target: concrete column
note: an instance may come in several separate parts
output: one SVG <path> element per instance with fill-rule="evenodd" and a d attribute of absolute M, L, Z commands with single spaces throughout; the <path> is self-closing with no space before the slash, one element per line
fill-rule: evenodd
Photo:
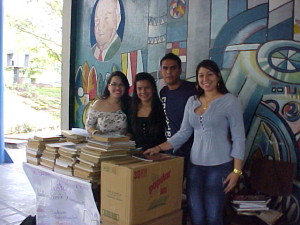
<path fill-rule="evenodd" d="M 3 116 L 3 91 L 4 87 L 3 78 L 3 38 L 3 2 L 4 1 L 0 0 L 0 163 L 3 163 L 4 161 L 5 150 L 4 149 L 4 143 Z"/>

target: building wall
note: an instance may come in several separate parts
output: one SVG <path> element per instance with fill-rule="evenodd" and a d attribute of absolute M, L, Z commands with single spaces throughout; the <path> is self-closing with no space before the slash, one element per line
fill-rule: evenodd
<path fill-rule="evenodd" d="M 277 160 L 294 162 L 297 169 L 293 195 L 289 204 L 297 204 L 300 199 L 300 168 L 299 161 L 300 139 L 300 11 L 300 1 L 296 0 L 144 0 L 120 0 L 121 21 L 117 32 L 122 43 L 109 60 L 99 60 L 93 55 L 92 48 L 95 43 L 93 31 L 95 0 L 73 1 L 72 30 L 73 51 L 71 57 L 73 59 L 70 71 L 71 95 L 71 123 L 73 127 L 83 127 L 86 116 L 86 109 L 95 98 L 101 94 L 106 84 L 106 79 L 112 71 L 121 70 L 126 74 L 131 84 L 134 79 L 135 74 L 142 71 L 146 71 L 152 74 L 157 80 L 159 87 L 163 85 L 159 71 L 159 62 L 164 53 L 171 52 L 180 55 L 183 62 L 183 71 L 182 78 L 191 80 L 195 79 L 195 68 L 200 61 L 206 58 L 210 58 L 217 62 L 222 69 L 223 77 L 229 90 L 240 98 L 243 105 L 247 138 L 245 168 L 249 167 L 251 160 L 255 157 L 267 155 Z M 291 207 L 289 213 L 290 223 L 298 224 L 299 207 Z"/>

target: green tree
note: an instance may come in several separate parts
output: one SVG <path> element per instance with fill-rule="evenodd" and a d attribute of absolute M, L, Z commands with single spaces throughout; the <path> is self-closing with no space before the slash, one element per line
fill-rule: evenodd
<path fill-rule="evenodd" d="M 6 17 L 10 28 L 14 30 L 16 34 L 17 40 L 16 48 L 13 50 L 29 53 L 29 68 L 24 68 L 23 70 L 28 77 L 40 74 L 45 70 L 60 73 L 61 67 L 62 29 L 62 16 L 63 0 L 20 0 L 17 2 L 24 4 L 24 11 L 28 11 L 28 13 L 24 12 L 21 14 L 15 14 L 13 11 L 7 12 Z"/>

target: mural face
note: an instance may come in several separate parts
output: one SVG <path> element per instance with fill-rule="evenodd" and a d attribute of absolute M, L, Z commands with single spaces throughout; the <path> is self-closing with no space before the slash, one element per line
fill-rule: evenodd
<path fill-rule="evenodd" d="M 292 162 L 297 170 L 296 180 L 293 195 L 289 198 L 285 213 L 288 217 L 288 224 L 300 224 L 300 184 L 300 48 L 300 0 L 242 0 L 238 1 L 208 0 L 137 0 L 125 0 L 121 1 L 103 0 L 96 1 L 88 0 L 77 1 L 80 19 L 76 28 L 77 35 L 76 58 L 75 66 L 77 73 L 72 76 L 76 81 L 75 94 L 75 117 L 74 126 L 83 127 L 86 109 L 96 96 L 100 97 L 106 82 L 106 78 L 112 71 L 119 70 L 126 74 L 131 86 L 136 74 L 140 72 L 148 72 L 156 78 L 159 87 L 165 74 L 160 69 L 159 60 L 167 53 L 172 52 L 180 56 L 182 63 L 182 71 L 177 71 L 175 77 L 180 76 L 185 79 L 195 80 L 195 70 L 198 63 L 204 59 L 210 58 L 216 62 L 222 70 L 222 77 L 229 91 L 239 97 L 244 108 L 244 116 L 247 139 L 246 144 L 246 150 L 245 169 L 249 169 L 253 158 L 266 156 L 273 159 Z M 102 46 L 96 43 L 108 43 L 113 33 L 117 33 L 122 42 L 110 57 L 105 56 L 102 60 L 90 50 L 89 46 Z M 99 9 L 103 16 L 105 12 L 117 15 L 106 23 L 110 26 L 107 32 L 105 38 L 101 38 L 101 18 L 94 16 Z M 93 25 L 95 18 L 100 23 L 99 28 Z M 99 36 L 95 33 L 100 29 Z"/>
<path fill-rule="evenodd" d="M 100 61 L 105 61 L 111 59 L 118 50 L 121 44 L 121 39 L 117 32 L 121 21 L 121 9 L 120 4 L 118 0 L 99 0 L 94 7 L 95 8 L 92 22 L 94 27 L 93 32 L 96 42 L 92 46 L 92 51 L 95 58 Z"/>

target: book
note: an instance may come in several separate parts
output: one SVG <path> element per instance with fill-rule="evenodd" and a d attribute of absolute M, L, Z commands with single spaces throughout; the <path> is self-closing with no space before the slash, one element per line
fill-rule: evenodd
<path fill-rule="evenodd" d="M 250 203 L 248 202 L 255 203 L 265 203 L 270 201 L 270 198 L 264 195 L 235 195 L 232 200 L 232 203 L 238 204 L 241 203 Z"/>
<path fill-rule="evenodd" d="M 76 144 L 72 143 L 73 144 L 64 145 L 60 146 L 59 149 L 64 150 L 68 152 L 77 152 L 78 150 L 76 146 Z"/>
<path fill-rule="evenodd" d="M 27 155 L 26 157 L 26 161 L 31 164 L 35 165 L 39 165 L 40 163 L 40 158 L 32 157 Z"/>
<path fill-rule="evenodd" d="M 236 207 L 241 208 L 256 208 L 263 207 L 267 207 L 267 204 L 269 203 L 241 203 L 239 204 L 234 204 Z"/>
<path fill-rule="evenodd" d="M 233 205 L 233 209 L 238 212 L 243 211 L 262 211 L 269 210 L 269 207 L 266 206 L 262 207 L 255 207 L 241 208 L 235 205 Z"/>
<path fill-rule="evenodd" d="M 49 159 L 52 159 L 53 160 L 59 157 L 59 154 L 54 152 L 51 152 L 45 151 L 42 153 L 42 157 Z"/>
<path fill-rule="evenodd" d="M 94 163 L 83 159 L 78 157 L 77 159 L 79 162 L 79 164 L 84 164 L 88 166 L 89 167 L 96 167 L 100 166 L 100 162 L 98 163 Z"/>
<path fill-rule="evenodd" d="M 55 160 L 53 160 L 46 158 L 42 156 L 40 159 L 40 165 L 42 165 L 51 169 L 52 171 L 53 169 L 55 164 Z"/>
<path fill-rule="evenodd" d="M 76 134 L 73 133 L 72 130 L 61 130 L 61 134 L 65 137 L 66 137 L 66 140 L 70 142 L 77 143 L 87 142 L 86 141 L 86 136 L 84 136 Z"/>
<path fill-rule="evenodd" d="M 98 141 L 91 138 L 90 138 L 87 140 L 88 144 L 86 145 L 91 145 L 97 147 L 97 146 L 108 147 L 121 147 L 119 146 L 126 147 L 124 146 L 131 148 L 135 148 L 135 141 L 124 141 L 112 142 L 108 142 Z"/>
<path fill-rule="evenodd" d="M 240 211 L 236 213 L 239 215 L 255 216 L 257 217 L 263 221 L 268 225 L 272 225 L 276 223 L 283 215 L 283 213 L 279 211 L 271 209 L 263 211 L 255 212 L 257 211 Z"/>
<path fill-rule="evenodd" d="M 106 142 L 126 142 L 130 140 L 129 136 L 121 135 L 100 135 L 94 134 L 96 135 L 92 135 L 92 138 L 99 141 Z"/>
<path fill-rule="evenodd" d="M 156 161 L 160 161 L 170 159 L 174 157 L 174 156 L 167 154 L 162 153 L 158 153 L 158 154 L 151 155 L 147 154 L 133 154 L 132 157 L 142 160 L 152 162 Z"/>
<path fill-rule="evenodd" d="M 90 166 L 87 164 L 82 164 L 81 162 L 76 164 L 75 163 L 74 168 L 82 169 L 80 170 L 86 171 L 90 173 L 100 172 L 101 170 L 100 164 L 96 167 Z"/>
<path fill-rule="evenodd" d="M 28 139 L 27 146 L 27 148 L 35 149 L 39 150 L 43 150 L 45 149 L 45 145 L 50 142 L 46 142 L 32 139 Z"/>
<path fill-rule="evenodd" d="M 86 143 L 86 139 L 76 139 L 66 138 L 67 143 L 68 142 L 71 142 L 75 144 L 84 143 Z"/>
<path fill-rule="evenodd" d="M 63 149 L 59 149 L 58 152 L 61 158 L 61 156 L 63 156 L 67 158 L 74 158 L 78 156 L 79 154 L 79 152 L 72 151 L 72 152 L 67 151 Z"/>
<path fill-rule="evenodd" d="M 85 139 L 86 137 L 81 135 L 75 134 L 71 131 L 73 130 L 61 130 L 61 135 L 62 135 L 68 138 L 75 139 Z"/>
<path fill-rule="evenodd" d="M 46 148 L 56 150 L 63 146 L 75 145 L 73 144 L 75 143 L 69 142 L 56 142 L 54 143 L 48 143 L 44 146 L 46 146 Z"/>
<path fill-rule="evenodd" d="M 93 155 L 83 152 L 81 152 L 79 157 L 78 159 L 79 161 L 83 160 L 88 161 L 94 163 L 99 163 L 104 160 L 115 158 L 123 157 L 127 155 L 128 154 L 123 154 L 107 155 L 103 155 L 97 156 Z"/>
<path fill-rule="evenodd" d="M 73 168 L 71 167 L 66 167 L 55 164 L 53 171 L 58 173 L 70 176 L 73 176 Z"/>
<path fill-rule="evenodd" d="M 56 165 L 58 165 L 62 167 L 73 167 L 73 165 L 78 161 L 74 158 L 68 158 L 60 157 L 56 159 L 55 164 Z"/>
<path fill-rule="evenodd" d="M 78 177 L 82 179 L 86 180 L 90 182 L 100 183 L 101 172 L 100 171 L 94 172 L 90 172 L 74 167 L 73 175 L 76 177 Z"/>
<path fill-rule="evenodd" d="M 91 143 L 87 143 L 85 147 L 88 148 L 93 149 L 106 151 L 117 150 L 129 150 L 135 147 L 129 146 L 108 146 L 95 144 Z"/>
<path fill-rule="evenodd" d="M 126 155 L 128 151 L 129 150 L 121 150 L 123 149 L 115 150 L 110 150 L 110 151 L 98 149 L 99 150 L 93 149 L 91 149 L 87 147 L 86 147 L 81 150 L 81 153 L 84 152 L 97 157 L 97 156 L 106 155 L 111 155 L 122 154 Z"/>
<path fill-rule="evenodd" d="M 114 154 L 112 153 L 118 151 L 121 152 L 127 152 L 131 149 L 125 148 L 120 148 L 122 147 L 114 148 L 106 148 L 90 146 L 87 145 L 87 146 L 82 149 L 83 151 L 85 150 L 93 152 L 95 152 L 95 154 L 111 154 L 109 153 Z M 108 153 L 105 153 L 106 152 Z"/>
<path fill-rule="evenodd" d="M 63 137 L 60 135 L 44 134 L 37 134 L 34 136 L 34 140 L 45 141 L 58 141 Z"/>
<path fill-rule="evenodd" d="M 269 225 L 271 225 L 275 224 L 275 222 L 279 220 L 283 214 L 282 212 L 275 210 L 271 209 L 267 211 L 263 211 L 256 214 L 257 217 L 262 220 Z"/>
<path fill-rule="evenodd" d="M 35 156 L 36 157 L 40 157 L 41 156 L 43 151 L 34 149 L 26 148 L 25 152 L 26 150 L 26 155 Z"/>

